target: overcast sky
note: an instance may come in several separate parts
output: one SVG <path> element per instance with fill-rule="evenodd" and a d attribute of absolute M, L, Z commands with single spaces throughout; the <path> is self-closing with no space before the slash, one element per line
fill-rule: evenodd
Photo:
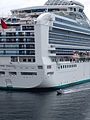
<path fill-rule="evenodd" d="M 48 0 L 1 0 L 0 3 L 0 16 L 10 15 L 8 14 L 10 14 L 10 10 L 13 9 L 21 8 L 26 7 L 35 6 L 42 5 Z M 84 10 L 88 18 L 90 19 L 90 0 L 76 0 L 82 3 L 83 5 L 84 3 L 85 9 L 86 10 Z"/>

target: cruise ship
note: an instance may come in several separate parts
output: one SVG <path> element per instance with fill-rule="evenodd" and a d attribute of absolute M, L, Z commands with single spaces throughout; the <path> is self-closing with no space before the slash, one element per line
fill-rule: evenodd
<path fill-rule="evenodd" d="M 11 10 L 11 16 L 1 19 L 0 32 L 0 88 L 11 89 L 37 89 L 46 88 L 44 89 L 52 88 L 56 89 L 61 88 L 63 88 L 83 83 L 88 82 L 90 82 L 90 23 L 87 17 L 84 12 L 84 6 L 79 2 L 72 0 L 49 0 L 42 6 L 37 6 Z"/>

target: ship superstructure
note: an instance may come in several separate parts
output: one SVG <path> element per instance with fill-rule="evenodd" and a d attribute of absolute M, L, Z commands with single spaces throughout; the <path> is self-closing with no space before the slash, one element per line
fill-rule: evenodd
<path fill-rule="evenodd" d="M 8 28 L 4 29 L 0 28 L 0 83 L 0 87 L 5 88 L 9 87 L 12 88 L 23 88 L 27 89 L 32 88 L 52 88 L 63 87 L 67 86 L 81 83 L 85 82 L 90 81 L 90 23 L 88 19 L 83 11 L 84 10 L 84 6 L 80 3 L 75 1 L 61 0 L 48 0 L 45 4 L 44 6 L 32 7 L 13 10 L 11 10 L 13 16 L 9 17 L 3 19 L 7 24 Z"/>

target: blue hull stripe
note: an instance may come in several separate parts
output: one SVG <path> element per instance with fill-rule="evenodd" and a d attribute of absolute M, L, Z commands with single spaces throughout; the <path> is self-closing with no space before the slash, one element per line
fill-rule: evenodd
<path fill-rule="evenodd" d="M 0 90 L 5 90 L 9 91 L 7 90 L 12 91 L 36 91 L 34 92 L 42 91 L 40 92 L 46 91 L 50 91 L 54 90 L 67 88 L 70 87 L 77 85 L 82 84 L 89 82 L 90 82 L 90 79 L 86 79 L 88 80 L 83 80 L 76 82 L 68 84 L 56 86 L 48 88 L 23 88 L 9 87 L 4 87 L 0 86 Z"/>
<path fill-rule="evenodd" d="M 77 85 L 82 84 L 89 82 L 90 82 L 90 79 L 86 79 L 88 80 L 83 80 L 76 82 L 75 82 L 68 84 L 58 86 L 55 88 L 61 88 L 62 89 L 70 87 Z"/>

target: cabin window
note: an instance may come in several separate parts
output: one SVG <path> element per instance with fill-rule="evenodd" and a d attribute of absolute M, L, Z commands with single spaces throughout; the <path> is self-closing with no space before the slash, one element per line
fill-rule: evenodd
<path fill-rule="evenodd" d="M 21 75 L 37 75 L 37 72 L 21 72 Z"/>
<path fill-rule="evenodd" d="M 62 70 L 62 65 L 61 68 Z"/>
<path fill-rule="evenodd" d="M 33 62 L 35 62 L 35 59 L 33 59 Z"/>
<path fill-rule="evenodd" d="M 0 71 L 0 75 L 5 75 L 5 72 L 4 71 Z"/>
<path fill-rule="evenodd" d="M 75 67 L 77 67 L 76 63 L 74 66 Z"/>
<path fill-rule="evenodd" d="M 67 64 L 67 69 L 69 67 Z"/>
<path fill-rule="evenodd" d="M 80 10 L 78 11 L 82 13 L 84 11 L 82 9 L 78 9 Z"/>
<path fill-rule="evenodd" d="M 53 75 L 55 73 L 53 72 L 48 72 L 47 75 Z"/>
<path fill-rule="evenodd" d="M 60 67 L 57 68 L 60 69 Z"/>
<path fill-rule="evenodd" d="M 65 64 L 65 69 L 67 67 Z"/>
<path fill-rule="evenodd" d="M 9 75 L 13 75 L 13 76 L 18 74 L 15 72 L 9 72 Z"/>
<path fill-rule="evenodd" d="M 74 8 L 74 11 L 76 11 L 76 8 Z"/>
<path fill-rule="evenodd" d="M 28 59 L 28 62 L 31 62 L 31 59 Z"/>
<path fill-rule="evenodd" d="M 23 59 L 23 62 L 26 62 L 26 59 Z"/>
<path fill-rule="evenodd" d="M 44 9 L 32 9 L 32 12 L 44 12 L 46 10 Z"/>
<path fill-rule="evenodd" d="M 51 69 L 51 65 L 47 65 L 47 69 Z"/>
<path fill-rule="evenodd" d="M 43 66 L 38 66 L 38 69 L 43 69 Z"/>
<path fill-rule="evenodd" d="M 70 8 L 70 11 L 74 10 L 72 9 L 74 8 Z"/>

